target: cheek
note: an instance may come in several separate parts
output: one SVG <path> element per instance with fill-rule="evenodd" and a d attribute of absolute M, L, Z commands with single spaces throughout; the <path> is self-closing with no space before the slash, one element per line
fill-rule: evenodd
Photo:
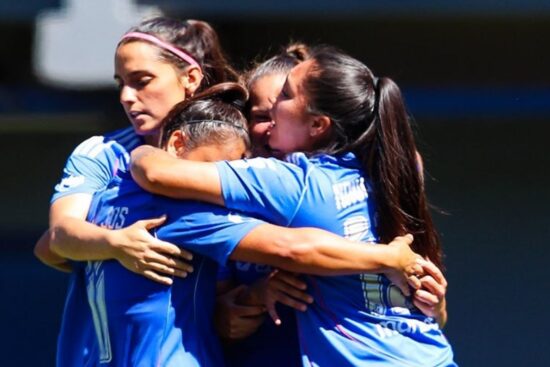
<path fill-rule="evenodd" d="M 271 124 L 270 122 L 264 122 L 260 123 L 257 123 L 252 126 L 250 130 L 250 135 L 252 140 L 258 140 L 262 139 L 266 136 L 268 131 Z"/>

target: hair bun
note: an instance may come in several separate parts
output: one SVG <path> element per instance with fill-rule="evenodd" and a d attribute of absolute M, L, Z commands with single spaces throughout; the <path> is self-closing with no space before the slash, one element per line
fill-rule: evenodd
<path fill-rule="evenodd" d="M 214 99 L 219 100 L 225 103 L 231 104 L 241 109 L 243 108 L 249 96 L 248 91 L 244 86 L 238 83 L 232 82 L 227 82 L 214 85 L 205 90 L 201 92 L 196 94 L 191 100 L 196 101 L 194 100 Z"/>
<path fill-rule="evenodd" d="M 299 61 L 304 61 L 308 59 L 310 55 L 309 48 L 308 46 L 302 43 L 293 43 L 289 45 L 285 48 L 285 53 Z"/>

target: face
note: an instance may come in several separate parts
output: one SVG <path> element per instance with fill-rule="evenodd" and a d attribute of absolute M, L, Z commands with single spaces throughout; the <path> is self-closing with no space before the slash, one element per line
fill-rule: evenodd
<path fill-rule="evenodd" d="M 252 84 L 250 88 L 250 99 L 251 105 L 249 127 L 249 131 L 252 144 L 252 152 L 253 156 L 268 157 L 271 155 L 270 149 L 268 144 L 269 138 L 268 132 L 271 125 L 271 121 L 270 111 L 281 90 L 286 78 L 286 74 L 271 74 L 263 76 L 256 80 Z"/>
<path fill-rule="evenodd" d="M 120 89 L 120 101 L 130 121 L 138 135 L 149 136 L 158 136 L 161 122 L 175 104 L 185 99 L 186 95 L 181 73 L 177 71 L 173 66 L 159 59 L 156 47 L 142 41 L 134 41 L 120 46 L 116 51 L 115 60 L 115 79 Z"/>
<path fill-rule="evenodd" d="M 306 111 L 307 102 L 303 89 L 303 83 L 313 62 L 308 60 L 299 64 L 291 70 L 275 103 L 271 112 L 273 123 L 270 133 L 269 141 L 269 145 L 275 155 L 281 155 L 296 151 L 311 151 L 314 143 L 310 133 L 313 116 Z"/>
<path fill-rule="evenodd" d="M 235 160 L 243 158 L 246 152 L 246 147 L 243 141 L 238 138 L 234 138 L 223 142 L 223 144 L 211 144 L 199 146 L 192 150 L 188 151 L 184 151 L 179 156 L 182 158 L 195 161 L 214 162 L 224 160 Z"/>

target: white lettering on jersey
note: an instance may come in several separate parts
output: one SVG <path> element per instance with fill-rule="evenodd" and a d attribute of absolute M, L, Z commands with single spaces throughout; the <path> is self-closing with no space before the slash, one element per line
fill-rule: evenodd
<path fill-rule="evenodd" d="M 366 200 L 368 196 L 363 177 L 361 177 L 354 180 L 340 183 L 333 185 L 333 190 L 335 197 L 336 202 L 336 206 L 338 210 L 344 209 L 354 204 L 356 204 Z"/>
<path fill-rule="evenodd" d="M 126 217 L 128 215 L 129 211 L 128 207 L 111 207 L 108 212 L 106 220 L 100 224 L 103 228 L 104 227 L 111 229 L 118 229 L 123 228 L 125 223 Z"/>
<path fill-rule="evenodd" d="M 86 181 L 84 176 L 74 176 L 70 175 L 70 176 L 63 178 L 60 183 L 55 186 L 55 190 L 59 192 L 65 192 L 82 184 Z"/>
<path fill-rule="evenodd" d="M 412 319 L 406 320 L 391 320 L 383 321 L 376 325 L 377 332 L 382 338 L 394 336 L 398 334 L 411 334 L 419 332 L 422 333 L 426 333 L 430 331 L 439 329 L 438 323 L 433 322 L 432 318 L 427 318 L 426 321 L 416 320 Z"/>

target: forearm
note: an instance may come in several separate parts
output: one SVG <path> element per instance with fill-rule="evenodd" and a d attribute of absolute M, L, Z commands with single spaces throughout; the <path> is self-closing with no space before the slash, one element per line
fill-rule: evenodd
<path fill-rule="evenodd" d="M 220 205 L 224 205 L 219 175 L 216 166 L 212 163 L 183 160 L 173 157 L 164 151 L 150 146 L 143 146 L 135 149 L 132 153 L 132 161 L 131 170 L 134 180 L 143 188 L 148 191 L 178 199 L 191 199 L 209 202 Z"/>
<path fill-rule="evenodd" d="M 115 248 L 113 244 L 114 231 L 109 230 L 77 218 L 66 217 L 56 223 L 51 229 L 50 244 L 51 250 L 60 256 L 77 261 L 94 260 L 104 260 L 114 258 Z"/>
<path fill-rule="evenodd" d="M 290 229 L 266 225 L 261 225 L 253 230 L 242 240 L 237 248 L 232 254 L 232 258 L 237 260 L 268 264 L 288 271 L 318 275 L 340 275 L 366 272 L 377 273 L 383 272 L 391 267 L 394 256 L 391 248 L 387 246 L 370 245 L 363 243 L 356 243 L 322 230 L 311 228 Z"/>

